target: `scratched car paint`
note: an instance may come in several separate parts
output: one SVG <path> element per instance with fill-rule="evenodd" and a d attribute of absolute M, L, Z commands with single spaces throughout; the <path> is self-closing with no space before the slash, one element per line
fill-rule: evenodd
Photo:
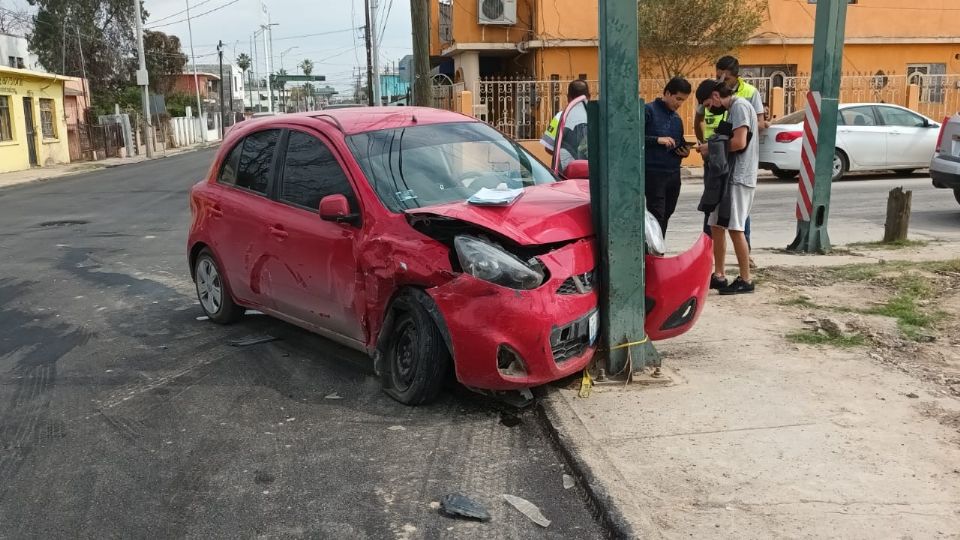
<path fill-rule="evenodd" d="M 421 404 L 434 399 L 451 373 L 466 387 L 487 391 L 517 390 L 546 383 L 582 371 L 596 352 L 598 326 L 597 259 L 586 180 L 561 180 L 516 143 L 477 120 L 445 111 L 409 107 L 347 109 L 272 117 L 243 122 L 229 132 L 206 177 L 191 190 L 192 223 L 187 248 L 201 306 L 212 322 L 235 323 L 246 309 L 256 309 L 372 355 L 386 393 L 405 404 Z M 654 340 L 675 336 L 692 327 L 702 307 L 709 267 L 709 240 L 701 239 L 690 251 L 675 258 L 648 257 L 648 332 Z M 466 202 L 483 188 L 519 190 L 513 203 L 493 206 Z"/>

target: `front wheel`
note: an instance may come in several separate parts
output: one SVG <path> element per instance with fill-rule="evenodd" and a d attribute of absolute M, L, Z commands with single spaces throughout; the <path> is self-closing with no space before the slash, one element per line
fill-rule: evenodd
<path fill-rule="evenodd" d="M 398 297 L 392 305 L 394 319 L 386 345 L 383 351 L 384 362 L 382 375 L 384 390 L 389 396 L 406 405 L 418 405 L 428 403 L 436 399 L 446 380 L 446 375 L 451 359 L 441 332 L 428 312 L 412 294 L 405 294 Z"/>
<path fill-rule="evenodd" d="M 227 288 L 222 276 L 222 272 L 216 260 L 208 249 L 204 249 L 197 257 L 194 269 L 194 277 L 198 298 L 205 315 L 212 321 L 219 324 L 230 324 L 236 322 L 243 316 L 245 309 L 234 302 Z"/>
<path fill-rule="evenodd" d="M 832 181 L 836 182 L 841 179 L 850 166 L 846 155 L 841 150 L 836 150 L 833 158 L 832 175 Z"/>

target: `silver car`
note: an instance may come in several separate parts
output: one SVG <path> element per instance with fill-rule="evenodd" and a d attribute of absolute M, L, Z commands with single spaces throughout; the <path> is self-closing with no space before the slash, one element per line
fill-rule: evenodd
<path fill-rule="evenodd" d="M 960 112 L 951 118 L 945 120 L 941 128 L 933 157 L 930 164 L 930 173 L 934 187 L 953 190 L 956 199 L 960 204 Z"/>

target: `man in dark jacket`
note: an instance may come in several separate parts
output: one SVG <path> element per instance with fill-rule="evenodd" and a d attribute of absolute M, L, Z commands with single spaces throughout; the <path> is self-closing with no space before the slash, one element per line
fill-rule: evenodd
<path fill-rule="evenodd" d="M 692 90 L 689 82 L 677 76 L 668 82 L 663 91 L 663 96 L 645 105 L 645 141 L 646 201 L 647 211 L 655 216 L 665 236 L 669 219 L 675 211 L 681 188 L 681 160 L 689 155 L 689 149 L 684 137 L 683 119 L 676 112 L 690 95 Z"/>

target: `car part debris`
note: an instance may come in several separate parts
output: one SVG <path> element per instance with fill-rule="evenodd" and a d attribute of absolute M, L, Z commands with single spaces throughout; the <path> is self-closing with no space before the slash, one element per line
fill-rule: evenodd
<path fill-rule="evenodd" d="M 343 399 L 337 392 L 326 395 L 324 399 L 334 400 L 338 400 Z"/>
<path fill-rule="evenodd" d="M 439 510 L 442 515 L 453 518 L 459 518 L 476 520 L 486 522 L 491 520 L 491 516 L 485 508 L 477 502 L 464 495 L 456 493 L 446 495 L 441 499 Z"/>
<path fill-rule="evenodd" d="M 563 474 L 562 480 L 564 489 L 572 489 L 575 485 L 575 479 L 571 476 L 567 474 Z"/>
<path fill-rule="evenodd" d="M 196 317 L 196 320 L 199 321 L 205 321 L 209 320 L 209 317 L 205 315 L 204 316 L 200 316 Z"/>
<path fill-rule="evenodd" d="M 404 431 L 407 429 L 406 428 L 400 425 L 389 426 L 388 430 L 393 431 Z"/>
<path fill-rule="evenodd" d="M 512 506 L 538 525 L 542 527 L 548 527 L 551 521 L 544 516 L 536 505 L 525 499 L 513 495 L 503 494 L 502 497 Z"/>
<path fill-rule="evenodd" d="M 277 340 L 277 337 L 264 334 L 260 335 L 252 335 L 241 338 L 227 341 L 228 345 L 236 347 L 245 347 L 269 342 Z"/>

